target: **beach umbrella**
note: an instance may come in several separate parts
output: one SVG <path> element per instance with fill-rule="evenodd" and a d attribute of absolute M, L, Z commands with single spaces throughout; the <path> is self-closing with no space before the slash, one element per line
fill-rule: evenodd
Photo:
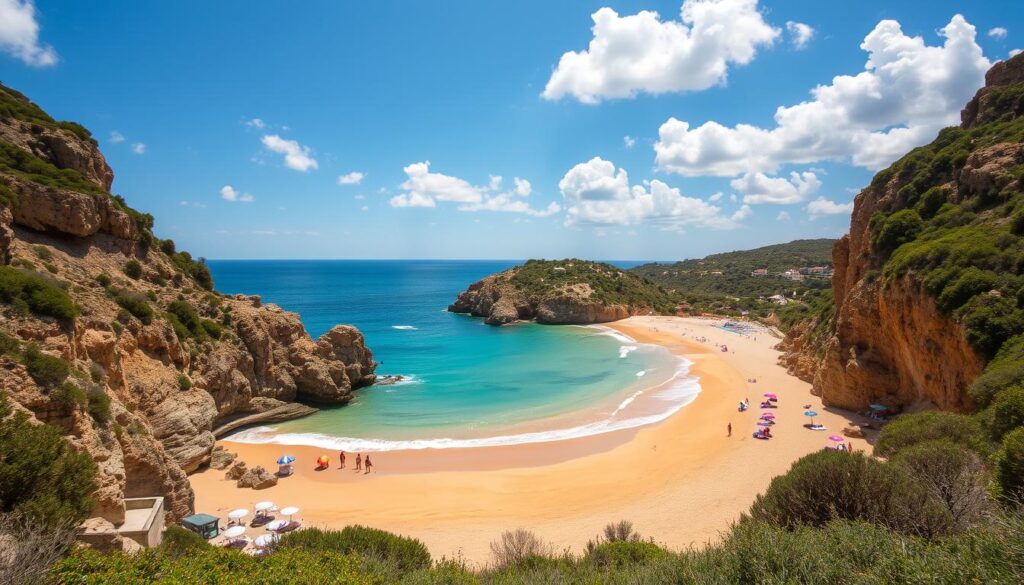
<path fill-rule="evenodd" d="M 294 506 L 290 506 L 285 508 L 281 510 L 281 514 L 289 517 L 289 520 L 291 520 L 291 517 L 299 512 L 299 508 Z"/>
<path fill-rule="evenodd" d="M 842 436 L 836 435 L 832 435 L 828 437 L 829 440 L 834 442 L 839 443 L 845 442 L 845 440 Z"/>
<path fill-rule="evenodd" d="M 814 418 L 819 414 L 815 411 L 811 410 L 804 411 L 804 415 L 812 418 L 812 425 L 814 421 Z"/>
<path fill-rule="evenodd" d="M 277 531 L 285 527 L 289 522 L 280 518 L 279 520 L 275 520 L 267 524 L 267 529 L 271 531 Z"/>
<path fill-rule="evenodd" d="M 276 534 L 265 534 L 257 537 L 254 541 L 255 546 L 262 548 L 266 547 L 273 543 L 278 541 L 280 537 Z"/>
<path fill-rule="evenodd" d="M 777 395 L 774 393 L 766 393 L 762 395 L 768 398 L 777 398 Z"/>
<path fill-rule="evenodd" d="M 879 411 L 879 412 L 888 410 L 886 406 L 881 404 L 874 403 L 869 405 L 869 406 L 872 410 Z"/>
<path fill-rule="evenodd" d="M 295 462 L 296 458 L 292 456 L 288 455 L 282 455 L 277 461 L 278 464 L 281 465 L 289 464 Z"/>
<path fill-rule="evenodd" d="M 254 511 L 261 512 L 266 511 L 272 509 L 274 506 L 273 502 L 269 501 L 262 501 L 254 504 Z"/>
<path fill-rule="evenodd" d="M 775 417 L 776 416 L 772 413 L 768 412 L 764 412 L 760 415 L 762 419 L 774 419 Z"/>
<path fill-rule="evenodd" d="M 231 511 L 228 515 L 229 519 L 237 522 L 249 514 L 248 509 L 236 509 Z"/>
<path fill-rule="evenodd" d="M 245 527 L 240 525 L 230 527 L 223 532 L 224 536 L 230 539 L 233 539 L 243 535 L 245 532 Z"/>
<path fill-rule="evenodd" d="M 770 423 L 766 422 L 758 422 L 756 426 L 765 427 L 771 426 Z"/>

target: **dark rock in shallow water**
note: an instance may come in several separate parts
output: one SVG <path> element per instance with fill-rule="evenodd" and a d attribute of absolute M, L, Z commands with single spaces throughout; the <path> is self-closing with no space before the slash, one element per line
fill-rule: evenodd
<path fill-rule="evenodd" d="M 396 384 L 405 380 L 407 377 L 400 375 L 384 375 L 378 377 L 374 385 L 379 386 L 383 386 Z"/>

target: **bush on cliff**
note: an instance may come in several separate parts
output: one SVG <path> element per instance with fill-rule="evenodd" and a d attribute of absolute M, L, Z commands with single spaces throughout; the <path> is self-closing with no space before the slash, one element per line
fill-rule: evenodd
<path fill-rule="evenodd" d="M 202 257 L 197 261 L 192 258 L 191 254 L 186 251 L 180 251 L 170 255 L 171 262 L 184 274 L 190 278 L 203 289 L 208 290 L 213 290 L 213 278 L 205 261 Z"/>
<path fill-rule="evenodd" d="M 0 266 L 0 302 L 10 304 L 19 310 L 41 316 L 49 316 L 64 320 L 72 320 L 79 312 L 66 292 L 49 278 L 19 270 L 10 266 Z"/>
<path fill-rule="evenodd" d="M 1019 335 L 1004 343 L 996 357 L 987 366 L 983 374 L 974 380 L 969 390 L 972 399 L 976 407 L 981 408 L 987 407 L 992 401 L 997 393 L 1004 388 L 1016 385 L 1024 384 L 1024 336 Z"/>
<path fill-rule="evenodd" d="M 431 557 L 425 545 L 419 540 L 400 536 L 381 530 L 355 525 L 336 531 L 310 528 L 290 533 L 284 536 L 276 546 L 283 549 L 300 549 L 312 552 L 333 552 L 341 554 L 353 554 L 392 563 L 400 569 L 406 571 L 430 567 Z"/>
<path fill-rule="evenodd" d="M 0 512 L 23 512 L 42 521 L 56 525 L 84 519 L 92 507 L 91 495 L 94 486 L 95 466 L 90 455 L 74 452 L 57 427 L 44 424 L 32 424 L 24 412 L 12 413 L 6 397 L 0 394 Z"/>
<path fill-rule="evenodd" d="M 911 209 L 903 209 L 887 217 L 877 215 L 871 218 L 871 222 L 874 229 L 874 234 L 872 242 L 876 250 L 883 255 L 887 255 L 903 244 L 913 241 L 922 228 L 922 220 L 919 214 Z"/>
<path fill-rule="evenodd" d="M 981 417 L 993 441 L 999 442 L 1011 431 L 1024 425 L 1024 386 L 1013 386 L 1002 390 L 997 394 L 991 406 L 982 413 Z"/>
<path fill-rule="evenodd" d="M 751 516 L 755 519 L 789 529 L 804 525 L 821 527 L 834 520 L 850 520 L 871 522 L 902 533 L 930 537 L 942 536 L 951 529 L 952 519 L 948 511 L 931 498 L 923 486 L 900 467 L 883 463 L 859 453 L 852 454 L 834 451 L 823 451 L 800 458 L 785 475 L 775 478 L 763 495 L 759 495 L 751 509 Z"/>
<path fill-rule="evenodd" d="M 938 440 L 946 440 L 973 450 L 983 455 L 987 454 L 989 450 L 985 440 L 981 425 L 974 418 L 954 413 L 937 411 L 929 411 L 918 413 L 901 415 L 883 427 L 873 453 L 885 457 L 893 457 L 901 451 L 921 443 Z"/>
<path fill-rule="evenodd" d="M 1005 501 L 1014 505 L 1019 505 L 1024 502 L 1024 428 L 1017 428 L 1005 436 L 1000 450 L 995 457 L 994 471 L 1000 497 Z"/>
<path fill-rule="evenodd" d="M 125 274 L 134 280 L 138 280 L 143 275 L 143 268 L 141 264 L 138 260 L 132 259 L 125 263 L 122 269 Z"/>
<path fill-rule="evenodd" d="M 952 516 L 954 529 L 964 530 L 978 522 L 991 507 L 987 490 L 988 477 L 983 460 L 976 453 L 945 439 L 922 442 L 903 449 L 892 459 L 892 463 L 907 471 L 927 492 L 933 499 L 945 507 Z"/>
<path fill-rule="evenodd" d="M 36 344 L 30 343 L 23 352 L 22 359 L 30 376 L 39 385 L 46 389 L 56 388 L 70 375 L 70 366 L 65 360 L 42 352 Z"/>
<path fill-rule="evenodd" d="M 146 300 L 145 296 L 139 293 L 119 289 L 112 292 L 116 303 L 142 322 L 147 325 L 151 323 L 155 313 Z"/>

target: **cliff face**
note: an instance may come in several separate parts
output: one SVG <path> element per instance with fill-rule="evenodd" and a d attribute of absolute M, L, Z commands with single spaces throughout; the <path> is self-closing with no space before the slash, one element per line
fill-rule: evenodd
<path fill-rule="evenodd" d="M 795 328 L 781 347 L 787 352 L 781 360 L 793 373 L 813 382 L 814 392 L 822 396 L 826 404 L 861 410 L 874 401 L 905 408 L 932 405 L 948 410 L 967 411 L 973 407 L 966 389 L 986 366 L 985 348 L 994 344 L 968 330 L 968 325 L 985 334 L 1013 335 L 1019 311 L 1010 299 L 1015 280 L 1013 263 L 1000 260 L 1000 255 L 1019 245 L 1019 237 L 1006 225 L 1022 190 L 1020 169 L 1024 159 L 1017 118 L 1024 113 L 1024 100 L 1019 99 L 1024 81 L 1024 59 L 1020 57 L 996 64 L 986 77 L 986 84 L 963 110 L 961 128 L 942 134 L 933 144 L 913 152 L 876 177 L 856 198 L 849 233 L 833 247 L 835 312 L 823 336 L 812 322 Z M 887 234 L 879 232 L 898 223 L 908 234 L 887 250 L 882 242 Z M 994 240 L 973 242 L 980 235 Z M 901 221 L 888 223 L 898 213 Z"/>
<path fill-rule="evenodd" d="M 448 308 L 449 312 L 467 314 L 485 318 L 487 324 L 502 325 L 522 320 L 533 320 L 546 324 L 583 324 L 609 322 L 635 315 L 669 311 L 675 305 L 663 290 L 637 276 L 620 270 L 610 265 L 574 260 L 557 262 L 532 260 L 523 265 L 485 278 L 469 286 Z"/>
<path fill-rule="evenodd" d="M 152 237 L 146 217 L 128 208 L 108 193 L 114 174 L 93 142 L 73 132 L 0 115 L 0 146 L 7 150 L 0 169 L 0 193 L 6 201 L 0 208 L 0 259 L 4 265 L 64 289 L 78 310 L 74 319 L 47 317 L 15 303 L 0 302 L 0 332 L 16 341 L 21 350 L 0 355 L 0 388 L 39 421 L 59 425 L 75 447 L 89 453 L 100 467 L 94 514 L 117 524 L 123 520 L 123 498 L 146 495 L 165 495 L 168 514 L 175 519 L 193 512 L 193 495 L 186 475 L 209 462 L 216 429 L 246 416 L 251 423 L 289 411 L 285 404 L 298 401 L 340 405 L 350 400 L 354 389 L 374 383 L 375 361 L 357 328 L 338 325 L 316 341 L 306 333 L 297 315 L 260 302 L 259 297 L 219 295 L 191 271 L 204 272 L 202 265 Z M 60 358 L 71 368 L 67 380 L 79 392 L 105 395 L 110 401 L 109 414 L 93 413 L 80 400 L 77 406 L 60 386 L 37 382 L 27 366 L 23 350 L 33 344 L 46 355 Z M 138 261 L 139 275 L 128 276 L 127 264 Z"/>

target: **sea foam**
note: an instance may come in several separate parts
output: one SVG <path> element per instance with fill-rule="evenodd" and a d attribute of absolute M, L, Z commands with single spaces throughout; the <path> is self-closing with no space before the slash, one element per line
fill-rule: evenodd
<path fill-rule="evenodd" d="M 418 328 L 414 326 L 410 325 L 391 325 L 392 329 L 401 330 L 418 330 Z"/>

